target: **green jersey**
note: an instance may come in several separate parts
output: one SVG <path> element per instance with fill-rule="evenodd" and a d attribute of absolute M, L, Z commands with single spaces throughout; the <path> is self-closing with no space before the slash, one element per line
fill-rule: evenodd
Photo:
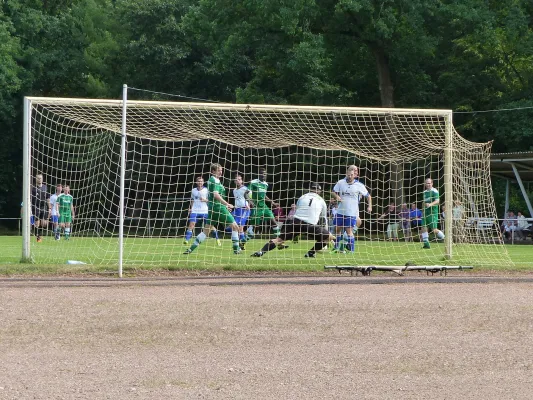
<path fill-rule="evenodd" d="M 57 197 L 57 202 L 59 205 L 59 215 L 61 216 L 68 217 L 72 217 L 71 208 L 73 204 L 73 197 L 69 194 L 62 194 Z"/>
<path fill-rule="evenodd" d="M 430 189 L 423 192 L 424 199 L 423 204 L 424 219 L 430 216 L 436 216 L 438 215 L 439 205 L 434 205 L 430 207 L 426 207 L 425 204 L 429 203 L 431 203 L 439 199 L 439 193 L 437 189 L 433 188 Z"/>
<path fill-rule="evenodd" d="M 219 179 L 213 176 L 211 176 L 208 181 L 207 186 L 208 192 L 208 205 L 209 209 L 213 209 L 213 207 L 217 207 L 223 206 L 222 203 L 214 198 L 214 193 L 217 192 L 224 200 L 226 195 L 226 191 L 224 187 L 221 183 Z"/>
<path fill-rule="evenodd" d="M 253 179 L 250 183 L 248 187 L 251 193 L 251 198 L 257 208 L 267 207 L 266 206 L 265 200 L 268 189 L 269 183 L 265 182 L 258 179 Z"/>

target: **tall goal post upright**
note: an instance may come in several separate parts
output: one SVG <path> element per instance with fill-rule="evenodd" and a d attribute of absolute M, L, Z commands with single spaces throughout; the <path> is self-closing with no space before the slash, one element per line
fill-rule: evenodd
<path fill-rule="evenodd" d="M 442 263 L 453 257 L 454 263 L 466 265 L 511 265 L 498 226 L 486 225 L 497 218 L 488 175 L 490 143 L 474 143 L 461 138 L 452 126 L 452 113 L 448 110 L 366 108 L 143 101 L 133 100 L 125 84 L 122 99 L 110 100 L 31 97 L 25 100 L 25 199 L 30 197 L 31 177 L 42 171 L 46 184 L 70 182 L 76 210 L 73 233 L 68 244 L 45 235 L 43 242 L 29 247 L 29 225 L 24 234 L 24 254 L 39 263 L 62 264 L 69 258 L 89 263 L 118 266 L 121 277 L 124 266 L 165 265 L 180 268 L 273 268 L 286 265 L 322 266 L 350 263 L 361 265 L 397 265 L 408 262 L 426 265 Z M 227 201 L 234 205 L 235 174 L 241 174 L 246 185 L 258 179 L 261 168 L 267 168 L 267 196 L 287 212 L 314 180 L 322 185 L 324 199 L 328 202 L 335 184 L 345 177 L 347 165 L 359 165 L 360 178 L 372 196 L 373 209 L 368 213 L 366 201 L 361 201 L 359 214 L 364 223 L 356 233 L 355 251 L 341 254 L 319 253 L 316 258 L 303 258 L 312 243 L 306 238 L 282 251 L 274 250 L 258 260 L 248 256 L 263 247 L 267 239 L 272 238 L 270 221 L 258 222 L 255 240 L 249 241 L 243 254 L 233 254 L 230 233 L 225 233 L 226 226 L 218 225 L 221 247 L 209 237 L 190 255 L 183 254 L 195 237 L 185 237 L 191 196 L 197 177 L 209 178 L 211 165 L 219 163 L 224 169 L 221 182 L 225 189 Z M 422 210 L 424 179 L 432 178 L 446 208 L 445 218 L 437 221 L 447 234 L 443 243 L 431 235 L 431 249 L 422 250 L 417 227 L 399 228 L 389 217 L 381 218 L 392 203 L 413 204 Z M 455 219 L 452 208 L 461 203 L 465 211 Z M 351 237 L 335 234 L 338 240 L 349 243 Z"/>
<path fill-rule="evenodd" d="M 123 271 L 124 234 L 124 228 L 125 186 L 126 158 L 126 150 L 127 142 L 126 138 L 127 130 L 127 102 L 128 88 L 126 84 L 123 85 L 122 100 L 122 117 L 121 140 L 120 170 L 120 189 L 119 212 L 119 245 L 118 273 L 119 277 L 122 277 Z"/>
<path fill-rule="evenodd" d="M 444 183 L 445 205 L 445 232 L 445 257 L 447 260 L 451 260 L 453 256 L 453 211 L 453 175 L 453 127 L 452 112 L 450 111 L 445 117 L 446 122 L 445 127 L 444 169 Z"/>
<path fill-rule="evenodd" d="M 24 98 L 23 123 L 23 194 L 22 221 L 22 233 L 23 237 L 21 262 L 31 262 L 30 239 L 31 229 L 29 216 L 31 211 L 30 196 L 31 174 L 30 162 L 31 152 L 31 120 L 31 100 L 27 97 Z"/>

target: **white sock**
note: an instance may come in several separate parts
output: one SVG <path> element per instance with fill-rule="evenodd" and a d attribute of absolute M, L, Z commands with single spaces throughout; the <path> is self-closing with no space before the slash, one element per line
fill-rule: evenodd
<path fill-rule="evenodd" d="M 231 238 L 232 236 L 232 242 L 238 242 L 239 240 L 239 232 L 237 231 L 232 231 Z"/>
<path fill-rule="evenodd" d="M 423 241 L 429 241 L 429 234 L 428 232 L 424 232 L 421 234 L 422 240 Z"/>
<path fill-rule="evenodd" d="M 442 231 L 438 231 L 438 233 L 436 235 L 438 239 L 444 239 L 445 237 L 444 233 Z"/>
<path fill-rule="evenodd" d="M 203 231 L 196 237 L 196 240 L 199 244 L 203 242 L 206 238 L 207 237 Z"/>

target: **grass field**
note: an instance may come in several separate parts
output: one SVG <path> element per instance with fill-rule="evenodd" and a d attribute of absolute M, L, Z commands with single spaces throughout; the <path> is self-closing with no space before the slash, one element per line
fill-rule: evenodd
<path fill-rule="evenodd" d="M 249 255 L 261 248 L 266 240 L 255 240 L 248 242 L 246 250 L 241 255 L 234 255 L 231 250 L 231 243 L 227 238 L 219 248 L 213 240 L 205 242 L 192 255 L 182 255 L 186 247 L 178 238 L 127 238 L 124 247 L 124 271 L 149 270 L 170 270 L 293 271 L 303 272 L 322 271 L 325 265 L 403 265 L 407 262 L 423 265 L 474 265 L 476 269 L 499 270 L 533 270 L 533 245 L 510 245 L 504 246 L 484 245 L 454 246 L 454 259 L 446 263 L 443 256 L 444 248 L 443 244 L 435 243 L 430 250 L 421 250 L 420 243 L 388 242 L 358 242 L 355 253 L 345 254 L 331 254 L 327 252 L 318 254 L 316 259 L 303 258 L 306 251 L 313 243 L 304 240 L 297 244 L 289 243 L 290 248 L 282 251 L 274 250 L 261 258 L 253 258 Z M 99 273 L 116 271 L 118 255 L 117 238 L 73 238 L 69 241 L 62 240 L 57 242 L 48 237 L 41 243 L 31 242 L 33 263 L 20 263 L 22 241 L 21 237 L 5 236 L 0 238 L 0 274 L 5 275 L 17 274 L 90 272 Z M 85 265 L 67 265 L 67 260 L 77 260 L 86 263 Z"/>

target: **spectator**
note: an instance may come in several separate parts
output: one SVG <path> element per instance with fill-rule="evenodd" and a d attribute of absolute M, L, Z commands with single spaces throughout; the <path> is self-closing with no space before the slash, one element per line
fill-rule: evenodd
<path fill-rule="evenodd" d="M 416 228 L 420 227 L 422 222 L 422 214 L 421 210 L 417 208 L 415 203 L 413 203 L 412 202 L 410 211 L 409 216 L 411 223 L 411 227 Z"/>
<path fill-rule="evenodd" d="M 296 204 L 292 204 L 289 212 L 287 218 L 287 222 L 291 224 L 294 219 L 294 216 L 296 212 Z M 299 240 L 299 236 L 294 236 L 293 238 L 293 242 L 297 244 Z"/>
<path fill-rule="evenodd" d="M 285 214 L 283 210 L 279 204 L 277 204 L 277 206 L 273 209 L 273 213 L 278 224 L 285 221 Z"/>
<path fill-rule="evenodd" d="M 462 205 L 461 201 L 457 200 L 454 203 L 454 207 L 452 208 L 452 212 L 453 220 L 455 221 L 459 221 L 463 219 L 464 210 Z"/>
<path fill-rule="evenodd" d="M 517 225 L 517 219 L 513 211 L 509 211 L 506 218 L 504 220 L 503 225 L 504 237 L 508 239 L 514 239 L 514 232 L 516 231 Z"/>
<path fill-rule="evenodd" d="M 410 212 L 408 207 L 406 203 L 402 203 L 399 215 L 400 219 L 400 222 L 404 236 L 404 238 L 406 242 L 413 241 L 413 239 L 411 233 L 411 229 Z"/>
<path fill-rule="evenodd" d="M 378 220 L 388 218 L 388 223 L 386 233 L 388 240 L 397 241 L 398 239 L 399 217 L 398 212 L 394 203 L 390 203 L 387 210 L 378 218 Z"/>
<path fill-rule="evenodd" d="M 296 204 L 292 204 L 289 212 L 287 218 L 287 220 L 292 220 L 296 211 Z"/>
<path fill-rule="evenodd" d="M 465 221 L 463 220 L 464 210 L 461 201 L 455 199 L 454 205 L 452 209 L 453 229 L 453 234 L 455 242 L 463 242 L 464 238 L 465 230 L 464 231 Z"/>
<path fill-rule="evenodd" d="M 525 240 L 530 230 L 531 226 L 528 222 L 525 216 L 519 211 L 517 214 L 517 226 L 516 231 L 517 235 L 521 240 Z"/>

